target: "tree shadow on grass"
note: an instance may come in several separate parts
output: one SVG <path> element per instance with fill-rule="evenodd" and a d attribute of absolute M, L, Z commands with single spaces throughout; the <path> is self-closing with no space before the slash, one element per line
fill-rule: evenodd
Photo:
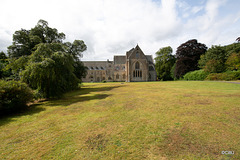
<path fill-rule="evenodd" d="M 68 93 L 65 97 L 73 96 L 77 95 L 81 95 L 88 94 L 92 92 L 100 92 L 109 91 L 116 88 L 122 87 L 124 86 L 112 86 L 108 87 L 94 88 L 82 88 L 78 90 L 71 92 L 70 94 Z"/>
<path fill-rule="evenodd" d="M 75 103 L 82 102 L 86 101 L 100 99 L 98 100 L 103 99 L 104 99 L 110 96 L 109 94 L 96 94 L 92 96 L 76 96 L 67 98 L 63 98 L 58 100 L 54 100 L 46 102 L 45 105 L 50 106 L 67 106 Z"/>
<path fill-rule="evenodd" d="M 47 101 L 45 104 L 45 105 L 50 106 L 67 106 L 75 103 L 87 101 L 92 100 L 100 99 L 104 99 L 110 96 L 112 94 L 105 94 L 101 93 L 92 95 L 91 96 L 87 96 L 87 94 L 95 92 L 102 92 L 109 91 L 113 89 L 121 87 L 122 86 L 113 86 L 109 87 L 93 88 L 82 88 L 78 90 L 71 92 L 65 95 L 63 98 L 56 100 Z"/>
<path fill-rule="evenodd" d="M 42 112 L 42 111 L 46 110 L 45 108 L 41 107 L 41 104 L 39 103 L 35 104 L 30 105 L 26 108 L 22 110 L 17 113 L 10 113 L 4 114 L 0 114 L 0 126 L 4 125 L 10 122 L 15 121 L 14 119 L 22 116 L 32 115 L 38 113 Z"/>
<path fill-rule="evenodd" d="M 111 86 L 111 87 L 91 88 L 82 88 L 78 90 L 67 93 L 63 98 L 59 99 L 45 100 L 41 102 L 36 103 L 28 106 L 27 108 L 23 110 L 18 113 L 7 114 L 1 115 L 0 113 L 0 126 L 1 126 L 16 120 L 14 119 L 22 116 L 31 115 L 42 112 L 42 111 L 47 110 L 41 105 L 48 106 L 67 106 L 76 103 L 81 102 L 98 99 L 104 99 L 110 96 L 110 94 L 95 94 L 91 96 L 89 96 L 85 95 L 94 92 L 100 92 L 109 91 L 115 88 L 122 87 L 120 86 Z"/>

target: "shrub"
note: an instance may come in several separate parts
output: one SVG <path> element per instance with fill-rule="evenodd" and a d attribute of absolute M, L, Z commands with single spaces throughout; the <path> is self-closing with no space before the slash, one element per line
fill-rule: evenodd
<path fill-rule="evenodd" d="M 220 73 L 225 71 L 225 67 L 224 63 L 220 60 L 216 60 L 212 59 L 213 60 L 209 60 L 206 64 L 203 69 L 204 69 L 205 72 L 210 73 Z"/>
<path fill-rule="evenodd" d="M 234 80 L 239 80 L 240 78 L 240 70 L 236 71 L 229 71 L 222 73 L 213 73 L 208 75 L 206 79 L 207 80 L 223 80 L 227 81 Z"/>
<path fill-rule="evenodd" d="M 0 83 L 0 114 L 7 113 L 11 113 L 19 111 L 26 108 L 27 107 L 27 103 L 31 101 L 33 98 L 33 93 L 31 89 L 27 86 L 27 84 L 17 81 L 5 81 L 1 80 Z"/>
<path fill-rule="evenodd" d="M 184 80 L 204 80 L 207 76 L 208 74 L 203 70 L 195 70 L 197 71 L 188 72 L 188 73 L 184 75 Z"/>
<path fill-rule="evenodd" d="M 106 83 L 106 80 L 102 80 L 102 83 Z"/>
<path fill-rule="evenodd" d="M 238 53 L 232 53 L 228 58 L 226 62 L 227 69 L 230 70 L 240 70 L 240 52 Z"/>

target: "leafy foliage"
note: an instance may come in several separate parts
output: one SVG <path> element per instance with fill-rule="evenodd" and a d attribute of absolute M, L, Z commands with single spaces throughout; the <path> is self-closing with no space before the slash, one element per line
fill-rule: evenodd
<path fill-rule="evenodd" d="M 158 79 L 163 80 L 172 80 L 171 71 L 171 69 L 175 63 L 175 58 L 172 54 L 172 49 L 169 45 L 168 47 L 166 47 L 159 49 L 160 50 L 156 52 L 157 57 L 155 59 L 156 63 L 156 67 L 157 75 Z"/>
<path fill-rule="evenodd" d="M 203 70 L 198 70 L 190 72 L 189 72 L 183 76 L 184 80 L 204 80 L 207 76 L 208 74 Z"/>
<path fill-rule="evenodd" d="M 220 73 L 230 69 L 231 70 L 236 67 L 230 65 L 237 65 L 238 63 L 238 59 L 236 53 L 240 53 L 240 43 L 235 43 L 230 45 L 224 46 L 213 46 L 210 48 L 208 50 L 204 55 L 202 55 L 199 61 L 199 67 L 202 68 L 207 72 L 212 73 Z"/>
<path fill-rule="evenodd" d="M 64 43 L 67 48 L 68 53 L 73 54 L 71 55 L 75 58 L 73 59 L 79 59 L 77 58 L 82 57 L 82 52 L 86 50 L 87 48 L 87 47 L 84 42 L 85 41 L 79 40 L 75 40 L 72 44 L 69 42 Z"/>
<path fill-rule="evenodd" d="M 238 53 L 232 53 L 228 58 L 225 64 L 226 64 L 227 69 L 232 71 L 233 70 L 240 70 L 240 52 Z"/>
<path fill-rule="evenodd" d="M 27 103 L 31 101 L 33 97 L 33 93 L 31 89 L 27 86 L 27 84 L 17 81 L 6 81 L 0 80 L 0 114 L 7 113 L 11 113 L 16 112 L 27 107 Z"/>
<path fill-rule="evenodd" d="M 5 70 L 5 68 L 8 64 L 9 63 L 6 55 L 4 52 L 0 52 L 0 79 L 1 79 L 5 77 L 10 76 L 11 72 L 9 70 Z"/>
<path fill-rule="evenodd" d="M 232 53 L 236 53 L 240 52 L 240 43 L 235 43 L 225 46 L 224 47 L 224 48 L 227 53 L 226 52 L 227 57 L 231 55 Z"/>
<path fill-rule="evenodd" d="M 78 78 L 81 80 L 82 78 L 86 76 L 87 72 L 86 68 L 83 64 L 79 59 L 81 56 L 82 58 L 82 52 L 86 50 L 87 48 L 87 47 L 84 42 L 85 41 L 79 40 L 75 40 L 72 44 L 69 42 L 64 43 L 64 45 L 68 53 L 69 53 L 73 56 L 74 62 L 75 62 L 73 66 L 74 68 L 74 73 L 77 77 Z"/>
<path fill-rule="evenodd" d="M 57 29 L 55 28 L 51 28 L 48 26 L 48 22 L 44 20 L 39 20 L 37 25 L 32 29 L 30 31 L 30 38 L 31 36 L 33 40 L 34 38 L 36 42 L 45 43 L 62 43 L 65 38 L 65 34 L 63 33 L 58 33 Z"/>
<path fill-rule="evenodd" d="M 176 79 L 175 74 L 176 62 L 175 62 L 171 69 L 170 74 L 172 79 L 177 80 L 177 77 Z"/>
<path fill-rule="evenodd" d="M 63 33 L 58 33 L 57 29 L 48 27 L 48 25 L 47 21 L 41 20 L 39 20 L 36 26 L 30 30 L 21 29 L 21 30 L 15 32 L 13 36 L 13 41 L 12 45 L 8 47 L 8 53 L 11 58 L 18 58 L 25 55 L 31 55 L 32 51 L 33 51 L 37 48 L 34 47 L 38 44 L 43 43 L 62 43 L 62 42 L 65 38 L 65 34 Z"/>
<path fill-rule="evenodd" d="M 0 52 L 0 60 L 1 62 L 6 59 L 7 59 L 7 57 L 5 53 L 4 52 Z"/>
<path fill-rule="evenodd" d="M 176 60 L 175 77 L 178 78 L 179 78 L 186 74 L 187 72 L 196 70 L 200 69 L 198 67 L 198 61 L 200 58 L 200 56 L 206 52 L 207 48 L 205 44 L 198 43 L 196 39 L 192 39 L 194 40 L 190 40 L 182 44 L 177 48 L 176 54 L 177 62 Z"/>
<path fill-rule="evenodd" d="M 207 76 L 206 80 L 223 80 L 227 81 L 234 80 L 239 80 L 240 78 L 240 71 L 226 71 L 228 72 L 218 73 L 212 73 Z"/>
<path fill-rule="evenodd" d="M 87 47 L 82 40 L 75 40 L 73 43 L 67 42 L 64 43 L 65 35 L 64 33 L 60 33 L 54 28 L 50 28 L 47 22 L 43 20 L 39 20 L 36 26 L 30 30 L 26 30 L 22 29 L 20 31 L 16 31 L 13 37 L 13 44 L 8 47 L 8 52 L 10 57 L 9 64 L 5 69 L 11 70 L 14 76 L 14 79 L 21 80 L 27 83 L 32 88 L 37 90 L 37 95 L 47 98 L 54 97 L 60 97 L 64 93 L 70 90 L 74 89 L 78 87 L 78 83 L 81 82 L 81 78 L 86 75 L 86 69 L 80 59 L 82 56 L 82 52 L 86 50 Z"/>
<path fill-rule="evenodd" d="M 17 59 L 18 58 L 10 58 L 9 60 L 9 64 L 3 69 L 6 71 L 11 71 L 11 75 L 6 79 L 15 80 L 20 80 L 19 73 L 24 70 L 25 70 L 26 67 L 29 60 L 29 56 L 21 56 L 21 57 Z"/>
<path fill-rule="evenodd" d="M 59 97 L 67 91 L 74 89 L 78 86 L 79 80 L 74 73 L 74 60 L 71 54 L 65 53 L 63 48 L 61 48 L 62 45 L 58 43 L 52 43 L 50 44 L 39 44 L 36 51 L 28 58 L 30 58 L 28 62 L 25 70 L 21 72 L 21 77 L 23 81 L 27 83 L 33 88 L 38 90 L 38 92 L 42 93 L 43 97 L 49 98 L 52 97 Z"/>
<path fill-rule="evenodd" d="M 85 77 L 86 77 L 87 73 L 87 69 L 84 65 L 80 60 L 76 61 L 75 61 L 73 65 L 74 69 L 74 73 L 79 80 L 80 80 Z"/>
<path fill-rule="evenodd" d="M 217 60 L 214 59 L 210 60 L 209 60 L 204 67 L 204 71 L 208 73 L 220 73 L 224 71 L 225 71 L 225 67 L 222 61 L 221 60 Z"/>

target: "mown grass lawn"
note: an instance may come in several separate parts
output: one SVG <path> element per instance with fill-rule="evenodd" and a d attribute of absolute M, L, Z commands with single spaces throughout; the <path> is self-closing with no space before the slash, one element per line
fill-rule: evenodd
<path fill-rule="evenodd" d="M 110 159 L 240 159 L 240 84 L 216 82 L 197 82 L 176 81 L 172 82 L 117 83 L 84 83 L 82 89 L 66 94 L 64 99 L 41 102 L 32 106 L 29 111 L 18 115 L 6 117 L 0 119 L 0 159 Z M 234 151 L 234 155 L 223 155 L 221 151 Z"/>

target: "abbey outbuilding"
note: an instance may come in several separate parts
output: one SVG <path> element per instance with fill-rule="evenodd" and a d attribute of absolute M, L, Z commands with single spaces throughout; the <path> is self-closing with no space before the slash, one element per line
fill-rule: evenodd
<path fill-rule="evenodd" d="M 86 77 L 82 79 L 84 83 L 85 82 L 100 82 L 104 80 L 109 81 L 116 81 L 135 82 L 152 81 L 156 81 L 157 76 L 154 63 L 153 60 L 152 55 L 145 55 L 138 45 L 125 53 L 127 54 L 125 55 L 115 55 L 113 61 L 82 61 L 87 68 L 87 73 Z"/>

